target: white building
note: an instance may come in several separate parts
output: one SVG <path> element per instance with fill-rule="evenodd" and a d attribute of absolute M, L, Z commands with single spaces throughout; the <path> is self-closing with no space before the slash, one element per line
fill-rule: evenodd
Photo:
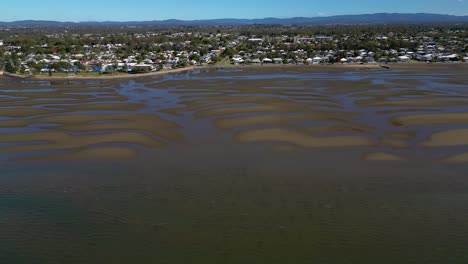
<path fill-rule="evenodd" d="M 3 46 L 4 44 L 3 40 L 0 40 L 0 46 Z"/>
<path fill-rule="evenodd" d="M 399 56 L 398 58 L 398 62 L 409 62 L 410 61 L 410 57 L 406 56 Z"/>
<path fill-rule="evenodd" d="M 320 57 L 317 56 L 313 58 L 313 62 L 311 63 L 315 64 L 319 64 L 324 60 Z"/>

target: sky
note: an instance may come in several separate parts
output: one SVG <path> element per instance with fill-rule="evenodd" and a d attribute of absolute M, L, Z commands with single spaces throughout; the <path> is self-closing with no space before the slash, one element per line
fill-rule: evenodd
<path fill-rule="evenodd" d="M 175 19 L 191 20 L 198 19 L 229 18 L 261 18 L 270 17 L 285 18 L 301 16 L 306 17 L 327 16 L 349 14 L 362 14 L 386 12 L 411 13 L 429 13 L 463 15 L 468 15 L 468 0 L 227 0 L 117 0 L 80 0 L 68 1 L 46 0 L 15 0 L 2 3 L 0 11 L 0 21 L 39 20 L 70 21 L 74 22 L 83 21 L 141 21 Z"/>

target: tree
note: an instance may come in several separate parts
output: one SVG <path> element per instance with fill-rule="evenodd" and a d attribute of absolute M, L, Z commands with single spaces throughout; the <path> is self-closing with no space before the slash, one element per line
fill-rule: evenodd
<path fill-rule="evenodd" d="M 14 65 L 11 61 L 7 61 L 5 65 L 5 71 L 11 73 L 16 73 L 18 69 Z"/>
<path fill-rule="evenodd" d="M 235 55 L 235 50 L 233 48 L 229 47 L 228 47 L 223 51 L 222 56 L 223 57 L 227 57 L 232 58 L 233 55 Z"/>

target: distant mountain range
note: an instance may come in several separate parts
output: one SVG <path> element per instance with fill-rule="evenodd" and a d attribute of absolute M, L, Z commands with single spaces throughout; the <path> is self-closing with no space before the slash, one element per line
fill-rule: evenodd
<path fill-rule="evenodd" d="M 305 17 L 283 18 L 243 19 L 228 18 L 220 19 L 194 20 L 179 20 L 175 19 L 165 20 L 143 21 L 131 21 L 121 22 L 113 21 L 95 22 L 91 21 L 85 22 L 67 22 L 47 21 L 29 20 L 10 22 L 0 22 L 0 26 L 71 26 L 75 25 L 116 26 L 130 26 L 173 25 L 240 25 L 271 24 L 292 25 L 346 25 L 369 24 L 425 24 L 448 23 L 468 23 L 468 16 L 459 16 L 438 14 L 416 13 L 377 13 L 375 14 L 349 15 L 344 15 L 324 17 Z"/>

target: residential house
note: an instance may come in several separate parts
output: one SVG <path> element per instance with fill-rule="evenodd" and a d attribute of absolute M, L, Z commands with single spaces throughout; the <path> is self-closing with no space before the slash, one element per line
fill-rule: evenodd
<path fill-rule="evenodd" d="M 281 58 L 273 58 L 274 65 L 275 64 L 282 64 L 283 63 L 283 59 Z"/>
<path fill-rule="evenodd" d="M 267 64 L 272 64 L 273 62 L 273 60 L 268 58 L 264 58 L 262 61 L 262 63 Z"/>
<path fill-rule="evenodd" d="M 251 60 L 251 64 L 253 64 L 257 65 L 262 63 L 260 59 L 256 58 L 256 59 Z"/>
<path fill-rule="evenodd" d="M 319 64 L 323 61 L 322 57 L 317 56 L 312 59 L 312 64 Z"/>
<path fill-rule="evenodd" d="M 398 62 L 401 62 L 406 63 L 410 62 L 410 57 L 405 55 L 401 56 L 398 57 Z"/>

